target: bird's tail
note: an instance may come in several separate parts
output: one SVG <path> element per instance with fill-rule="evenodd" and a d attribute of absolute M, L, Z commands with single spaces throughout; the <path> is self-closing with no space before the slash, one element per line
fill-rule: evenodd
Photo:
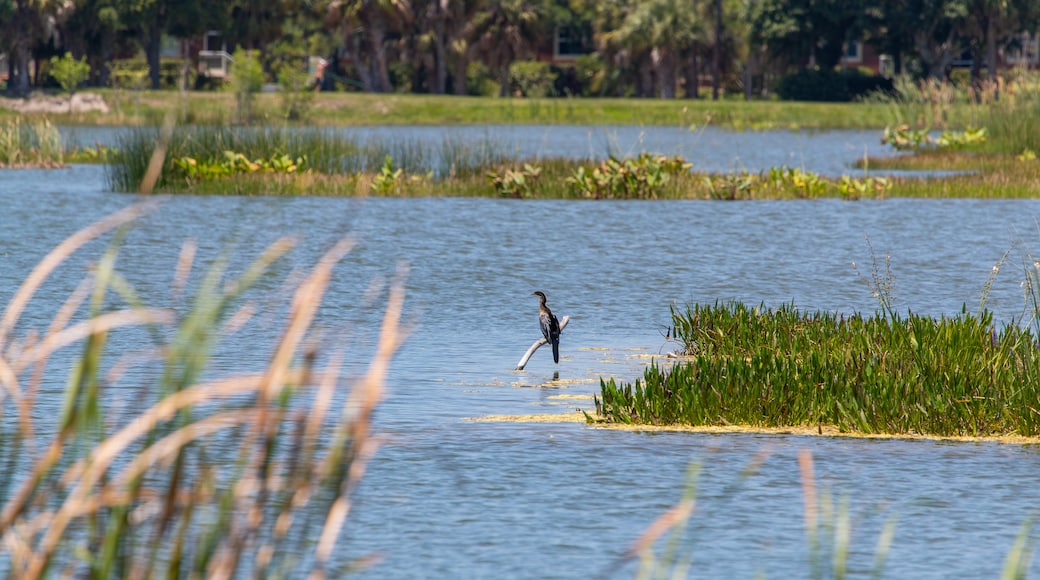
<path fill-rule="evenodd" d="M 559 363 L 559 340 L 553 341 L 552 346 L 553 355 L 555 363 Z"/>

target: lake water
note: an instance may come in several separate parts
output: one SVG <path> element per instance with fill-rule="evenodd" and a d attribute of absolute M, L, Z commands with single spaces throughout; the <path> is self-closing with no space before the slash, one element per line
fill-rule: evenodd
<path fill-rule="evenodd" d="M 493 414 L 532 414 L 590 407 L 600 376 L 634 380 L 650 357 L 675 348 L 662 337 L 671 304 L 730 300 L 846 312 L 873 312 L 877 306 L 863 277 L 870 278 L 870 241 L 879 260 L 890 254 L 897 309 L 937 315 L 976 309 L 990 270 L 1008 248 L 1013 250 L 987 299 L 1000 320 L 1018 319 L 1023 313 L 1022 268 L 1039 242 L 1040 200 L 938 200 L 726 202 L 586 202 L 479 199 L 300 199 L 170 196 L 129 235 L 118 266 L 146 300 L 164 305 L 181 242 L 197 239 L 201 266 L 232 246 L 237 269 L 282 234 L 301 237 L 291 265 L 308 266 L 334 239 L 352 234 L 359 244 L 337 269 L 318 322 L 335 341 L 351 345 L 350 374 L 361 374 L 373 344 L 381 304 L 366 299 L 372 280 L 392 278 L 399 262 L 409 263 L 406 317 L 413 330 L 390 370 L 388 397 L 376 419 L 387 440 L 369 466 L 342 544 L 347 555 L 380 554 L 383 561 L 361 576 L 376 578 L 436 577 L 585 578 L 613 569 L 609 566 L 652 521 L 680 498 L 689 464 L 701 464 L 696 506 L 682 550 L 693 555 L 692 574 L 702 577 L 805 577 L 809 569 L 797 456 L 803 448 L 813 452 L 819 488 L 848 501 L 852 525 L 850 572 L 868 574 L 879 532 L 891 517 L 898 520 L 885 571 L 890 578 L 996 578 L 1024 520 L 1036 514 L 1040 451 L 1036 446 L 925 441 L 881 441 L 752 434 L 722 435 L 609 431 L 577 424 L 479 423 L 465 419 Z M 1 171 L 0 298 L 5 304 L 32 266 L 67 235 L 139 198 L 105 191 L 103 167 L 77 166 L 62 170 Z M 59 271 L 27 312 L 25 326 L 41 326 L 106 246 L 99 240 Z M 570 315 L 558 366 L 540 349 L 523 373 L 511 369 L 538 335 L 536 289 L 545 291 L 557 316 Z M 214 357 L 215 373 L 261 366 L 279 321 L 235 335 Z M 760 453 L 769 456 L 755 474 L 742 478 L 743 469 Z M 627 564 L 619 576 L 630 576 L 636 566 Z M 278 285 L 259 289 L 278 295 Z"/>

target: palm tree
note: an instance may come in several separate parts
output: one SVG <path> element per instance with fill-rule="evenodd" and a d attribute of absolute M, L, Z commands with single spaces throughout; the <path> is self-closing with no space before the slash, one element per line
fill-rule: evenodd
<path fill-rule="evenodd" d="M 656 93 L 663 98 L 674 98 L 676 94 L 678 66 L 681 58 L 695 48 L 704 35 L 702 23 L 686 0 L 637 0 L 629 5 L 616 29 L 603 35 L 607 44 L 619 47 L 640 68 L 639 87 L 639 96 L 650 96 Z"/>
<path fill-rule="evenodd" d="M 509 66 L 515 61 L 526 57 L 537 40 L 542 27 L 542 22 L 539 14 L 544 12 L 530 0 L 490 0 L 484 10 L 478 14 L 473 27 L 474 37 L 478 39 L 479 54 L 487 65 L 498 72 L 500 87 L 500 96 L 509 96 Z"/>
<path fill-rule="evenodd" d="M 8 84 L 9 91 L 16 96 L 27 96 L 30 91 L 29 64 L 32 57 L 32 47 L 38 41 L 49 35 L 53 24 L 72 3 L 56 0 L 14 0 L 4 17 L 0 13 L 0 24 L 5 31 L 0 45 L 0 49 L 6 49 L 10 55 L 13 75 Z"/>
<path fill-rule="evenodd" d="M 996 80 L 996 64 L 998 60 L 998 45 L 1005 43 L 1010 35 L 1035 29 L 1040 13 L 1040 6 L 1033 0 L 971 0 L 969 7 L 969 23 L 973 35 L 979 40 L 977 44 L 979 49 L 973 57 L 974 64 L 972 70 L 973 81 L 978 81 L 979 70 L 982 60 L 987 64 L 987 77 L 991 82 Z M 980 58 L 980 52 L 985 52 L 985 58 Z"/>
<path fill-rule="evenodd" d="M 402 28 L 412 20 L 413 16 L 411 5 L 407 0 L 333 0 L 328 7 L 326 22 L 340 27 L 346 44 L 356 59 L 357 68 L 364 88 L 367 92 L 388 92 L 392 90 L 389 78 L 387 52 L 385 44 L 388 33 L 396 28 Z"/>
<path fill-rule="evenodd" d="M 692 60 L 697 56 L 693 52 L 705 35 L 703 22 L 689 4 L 689 0 L 651 0 L 647 8 L 650 12 L 653 24 L 652 32 L 657 58 L 655 62 L 661 98 L 674 98 L 676 94 L 678 65 L 683 56 Z"/>
<path fill-rule="evenodd" d="M 651 28 L 653 24 L 645 2 L 638 0 L 630 0 L 614 6 L 609 11 L 605 10 L 600 12 L 600 27 L 604 32 L 599 36 L 603 52 L 612 56 L 611 60 L 616 65 L 627 63 L 635 67 L 637 73 L 636 82 L 636 95 L 642 97 L 652 96 L 654 92 L 652 53 L 654 46 L 651 37 Z"/>
<path fill-rule="evenodd" d="M 428 58 L 432 65 L 433 73 L 431 92 L 442 95 L 447 92 L 448 75 L 449 65 L 454 61 L 455 90 L 456 94 L 465 94 L 466 69 L 473 52 L 472 25 L 475 15 L 483 6 L 483 0 L 412 0 L 417 22 L 419 39 L 416 44 L 429 46 L 432 50 Z"/>

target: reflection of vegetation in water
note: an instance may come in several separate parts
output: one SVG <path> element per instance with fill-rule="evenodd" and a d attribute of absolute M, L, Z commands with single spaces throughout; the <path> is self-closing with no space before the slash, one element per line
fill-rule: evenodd
<path fill-rule="evenodd" d="M 245 294 L 292 248 L 292 240 L 282 239 L 265 250 L 240 276 L 228 275 L 226 260 L 218 260 L 201 278 L 195 294 L 188 288 L 196 245 L 185 243 L 173 280 L 173 304 L 168 308 L 149 308 L 117 272 L 118 244 L 114 243 L 83 282 L 57 310 L 49 329 L 18 334 L 20 313 L 50 273 L 82 245 L 135 219 L 142 208 L 129 208 L 73 235 L 41 262 L 10 301 L 0 323 L 0 361 L 5 369 L 0 401 L 7 413 L 0 426 L 0 534 L 4 539 L 0 558 L 12 576 L 34 578 L 56 570 L 75 576 L 167 577 L 186 574 L 201 577 L 269 576 L 322 578 L 343 566 L 333 556 L 356 487 L 375 446 L 369 431 L 371 414 L 380 399 L 387 366 L 399 340 L 397 327 L 403 296 L 399 283 L 391 289 L 380 339 L 370 370 L 349 396 L 341 384 L 338 355 L 323 363 L 311 327 L 335 265 L 351 247 L 347 241 L 335 244 L 305 276 L 298 276 L 286 326 L 264 366 L 251 373 L 221 376 L 207 364 L 217 344 L 250 322 L 254 310 Z M 71 346 L 76 350 L 62 397 L 45 391 L 56 350 Z M 114 352 L 113 341 L 128 339 L 142 345 L 136 352 Z"/>
<path fill-rule="evenodd" d="M 852 514 L 849 495 L 843 495 L 835 502 L 834 491 L 818 483 L 812 451 L 802 448 L 797 455 L 802 496 L 803 522 L 807 547 L 809 579 L 846 578 L 854 571 L 866 572 L 866 562 L 849 564 L 850 555 L 859 554 L 861 559 L 870 555 L 866 549 L 854 549 L 855 527 L 860 526 L 872 515 L 882 515 L 871 508 L 860 514 Z M 698 518 L 697 485 L 702 466 L 695 462 L 688 468 L 685 489 L 680 500 L 662 514 L 614 561 L 600 574 L 600 578 L 611 577 L 627 561 L 639 559 L 639 567 L 635 578 L 687 578 L 691 569 L 696 570 L 696 543 L 683 537 L 692 520 L 709 530 L 713 522 Z M 1013 543 L 1006 554 L 1000 578 L 1004 580 L 1017 580 L 1027 578 L 1036 542 L 1031 536 L 1035 520 L 1031 515 L 1023 521 Z M 870 574 L 873 579 L 882 577 L 895 538 L 899 514 L 889 514 L 875 539 Z M 728 499 L 740 494 L 745 482 L 755 477 L 769 456 L 768 451 L 761 451 L 751 459 L 735 480 L 713 497 L 715 501 Z M 764 577 L 768 570 L 758 570 L 757 574 Z"/>
<path fill-rule="evenodd" d="M 848 496 L 843 496 L 836 502 L 831 491 L 818 485 L 812 454 L 808 449 L 801 449 L 798 456 L 803 506 L 803 524 L 807 546 L 809 578 L 845 578 L 850 572 L 849 554 L 853 553 L 853 525 L 862 523 L 861 518 L 853 518 Z M 628 560 L 640 560 L 636 578 L 686 578 L 692 570 L 696 570 L 696 543 L 685 537 L 691 521 L 697 521 L 697 486 L 702 466 L 695 463 L 688 468 L 685 487 L 681 499 L 658 517 L 600 577 L 606 578 Z M 890 516 L 882 527 L 874 546 L 871 576 L 881 578 L 895 534 L 897 518 Z M 727 499 L 740 494 L 745 482 L 757 476 L 770 454 L 764 451 L 756 454 L 743 469 L 735 480 L 727 485 L 714 499 Z M 1007 561 L 1022 571 L 1028 566 L 1028 557 L 1016 542 Z M 711 523 L 701 520 L 699 525 L 710 528 Z M 757 570 L 758 574 L 765 575 L 766 570 Z"/>

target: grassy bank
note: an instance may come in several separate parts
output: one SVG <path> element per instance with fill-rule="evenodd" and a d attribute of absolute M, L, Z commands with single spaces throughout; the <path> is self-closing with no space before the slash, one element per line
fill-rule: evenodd
<path fill-rule="evenodd" d="M 384 374 L 398 341 L 397 325 L 403 297 L 398 284 L 390 292 L 378 349 L 369 371 L 349 395 L 339 375 L 337 356 L 328 363 L 311 328 L 333 269 L 350 247 L 346 241 L 334 245 L 307 273 L 292 274 L 282 288 L 292 295 L 286 325 L 267 361 L 254 371 L 230 376 L 207 365 L 217 345 L 245 325 L 256 324 L 248 290 L 272 272 L 293 245 L 287 238 L 273 244 L 239 275 L 228 274 L 223 260 L 195 273 L 195 243 L 185 243 L 175 271 L 169 308 L 147 307 L 116 269 L 121 233 L 64 303 L 42 284 L 72 253 L 93 239 L 121 230 L 147 208 L 132 206 L 78 232 L 55 249 L 28 276 L 8 304 L 0 323 L 0 360 L 6 373 L 0 399 L 6 412 L 0 422 L 0 567 L 13 577 L 34 578 L 62 575 L 81 577 L 325 577 L 345 565 L 334 557 L 353 491 L 373 450 L 369 418 L 381 397 Z M 44 292 L 55 313 L 47 328 L 29 328 L 19 320 L 28 301 Z M 128 337 L 135 349 L 125 352 Z"/>
<path fill-rule="evenodd" d="M 872 158 L 867 161 L 867 166 L 876 170 L 899 170 L 925 172 L 940 172 L 930 177 L 892 177 L 891 196 L 900 197 L 963 198 L 1031 198 L 1040 197 L 1040 160 L 1033 154 L 1011 154 L 976 151 L 921 151 L 912 155 L 884 158 Z"/>
<path fill-rule="evenodd" d="M 775 309 L 738 304 L 695 305 L 673 313 L 675 335 L 690 357 L 667 369 L 653 364 L 633 385 L 604 380 L 595 406 L 598 420 L 625 423 L 711 425 L 737 424 L 768 427 L 833 425 L 843 431 L 867 433 L 992 436 L 1013 434 L 1029 437 L 1040 436 L 1040 415 L 1035 408 L 1040 391 L 1040 354 L 1033 331 L 1013 325 L 996 328 L 989 314 L 972 315 L 966 311 L 955 317 L 935 319 L 916 315 L 842 316 L 820 312 L 805 313 L 788 306 Z"/>
<path fill-rule="evenodd" d="M 708 125 L 737 129 L 793 129 L 882 128 L 891 121 L 887 103 L 817 103 L 743 100 L 730 98 L 721 101 L 604 98 L 588 99 L 506 99 L 490 97 L 346 93 L 316 93 L 313 103 L 298 125 L 344 126 L 399 125 L 552 124 L 671 126 L 686 127 Z M 156 125 L 169 112 L 175 113 L 179 124 L 225 125 L 234 123 L 236 118 L 235 94 L 228 92 L 129 91 L 97 89 L 111 109 L 108 113 L 57 113 L 48 116 L 54 123 L 81 125 Z M 284 125 L 282 96 L 266 92 L 256 96 L 254 115 L 257 124 Z M 0 117 L 16 115 L 0 106 Z"/>
<path fill-rule="evenodd" d="M 891 188 L 890 180 L 866 176 L 829 178 L 792 168 L 776 168 L 757 174 L 714 175 L 690 171 L 691 165 L 681 158 L 644 154 L 628 158 L 611 158 L 602 162 L 555 159 L 516 161 L 490 140 L 474 144 L 445 142 L 437 147 L 415 142 L 378 141 L 361 144 L 333 132 L 277 130 L 247 131 L 199 127 L 175 130 L 168 144 L 156 192 L 249 195 L 294 195 L 426 197 L 435 196 L 523 198 L 528 199 L 716 199 L 720 200 L 841 198 L 852 199 L 884 197 Z M 133 191 L 144 177 L 159 133 L 149 128 L 125 133 L 115 151 L 110 153 L 109 184 L 114 191 Z"/>
<path fill-rule="evenodd" d="M 601 162 L 555 159 L 516 160 L 507 147 L 488 138 L 473 144 L 446 139 L 438 144 L 389 139 L 360 142 L 332 130 L 244 129 L 212 127 L 175 128 L 169 141 L 156 191 L 172 193 L 258 195 L 394 196 L 407 197 L 447 196 L 546 199 L 673 199 L 728 200 L 837 198 L 868 199 L 896 196 L 915 197 L 1032 197 L 1040 195 L 1040 160 L 1027 156 L 939 151 L 922 152 L 912 156 L 867 160 L 869 168 L 956 171 L 963 174 L 930 179 L 873 177 L 869 171 L 852 169 L 847 176 L 832 178 L 793 168 L 775 168 L 759 173 L 709 174 L 701 172 L 681 158 L 644 155 Z M 152 127 L 124 131 L 115 149 L 107 151 L 109 186 L 116 191 L 134 191 L 142 181 L 160 132 Z"/>

